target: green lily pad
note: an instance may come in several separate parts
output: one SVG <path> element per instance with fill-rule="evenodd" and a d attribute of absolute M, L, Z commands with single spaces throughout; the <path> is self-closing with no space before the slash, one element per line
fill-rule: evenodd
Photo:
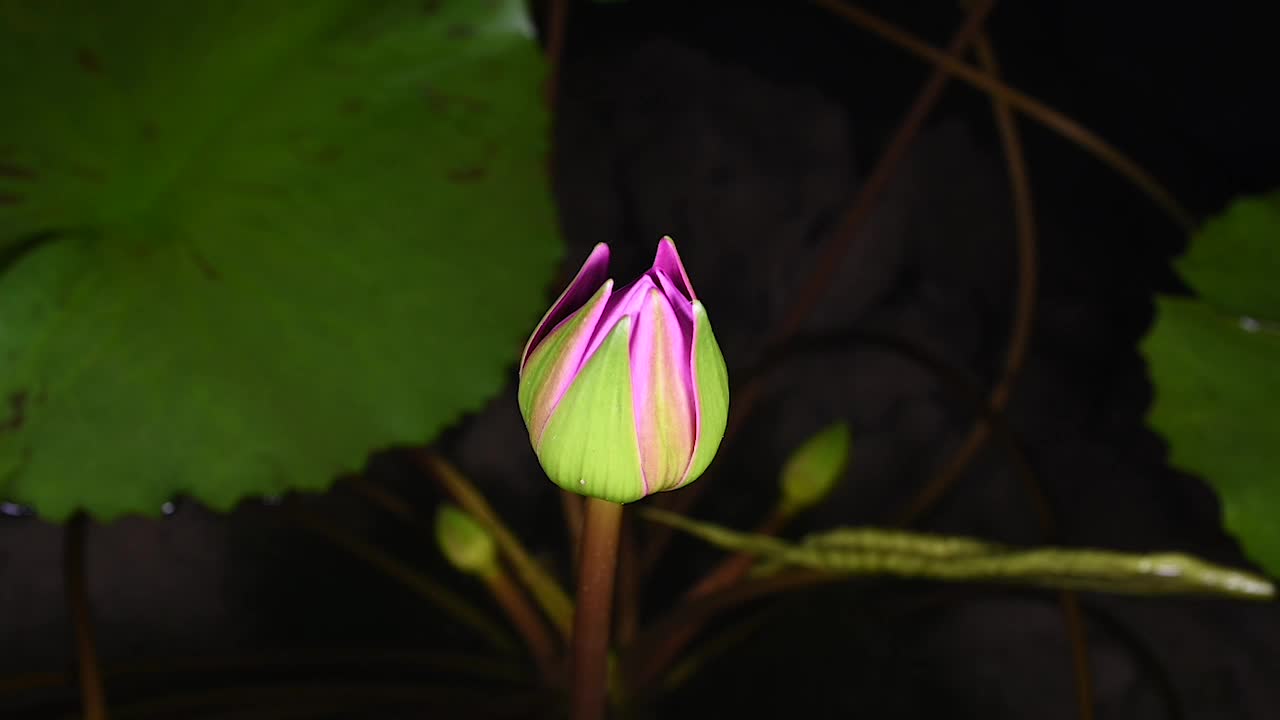
<path fill-rule="evenodd" d="M 1246 552 L 1272 574 L 1280 574 L 1280 442 L 1280 289 L 1280 193 L 1237 201 L 1224 214 L 1204 224 L 1179 266 L 1198 294 L 1196 299 L 1159 298 L 1156 323 L 1142 345 L 1157 392 L 1149 420 L 1169 441 L 1172 464 L 1203 476 L 1217 491 L 1222 501 L 1225 525 L 1239 538 Z"/>
<path fill-rule="evenodd" d="M 425 442 L 467 410 L 476 408 L 508 381 L 524 335 L 535 322 L 560 250 L 546 175 L 546 119 L 539 92 L 544 71 L 522 3 L 337 0 L 301 3 L 31 2 L 0 2 L 0 93 L 9 109 L 0 115 L 0 259 L 0 349 L 0 496 L 32 505 L 45 517 L 61 520 L 80 508 L 106 519 L 126 513 L 156 514 L 164 500 L 185 493 L 221 510 L 250 495 L 323 488 L 381 446 Z"/>

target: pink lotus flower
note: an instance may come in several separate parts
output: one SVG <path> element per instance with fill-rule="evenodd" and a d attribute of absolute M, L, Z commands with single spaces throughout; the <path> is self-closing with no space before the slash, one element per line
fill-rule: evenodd
<path fill-rule="evenodd" d="M 581 269 L 536 328 L 524 349 L 520 365 L 519 404 L 535 451 L 547 475 L 561 487 L 574 492 L 619 503 L 631 502 L 653 493 L 675 489 L 695 480 L 707 469 L 719 446 L 726 426 L 729 394 L 726 368 L 704 308 L 697 299 L 671 239 L 665 236 L 659 243 L 653 266 L 634 282 L 616 291 L 607 275 L 609 249 L 603 242 L 594 248 Z"/>

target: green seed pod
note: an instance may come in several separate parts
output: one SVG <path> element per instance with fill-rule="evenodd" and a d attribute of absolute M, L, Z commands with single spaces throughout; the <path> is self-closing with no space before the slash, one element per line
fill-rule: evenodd
<path fill-rule="evenodd" d="M 810 438 L 794 452 L 783 467 L 779 481 L 781 493 L 779 511 L 785 516 L 790 516 L 812 507 L 825 499 L 847 467 L 850 453 L 851 437 L 850 429 L 846 423 L 840 422 L 831 425 Z"/>
<path fill-rule="evenodd" d="M 496 544 L 490 533 L 471 516 L 456 506 L 446 503 L 439 507 L 436 514 L 435 531 L 437 543 L 446 559 L 456 568 L 462 572 L 482 578 L 489 578 L 499 572 Z"/>

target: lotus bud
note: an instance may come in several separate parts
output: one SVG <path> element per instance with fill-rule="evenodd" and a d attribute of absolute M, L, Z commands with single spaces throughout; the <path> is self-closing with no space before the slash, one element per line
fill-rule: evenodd
<path fill-rule="evenodd" d="M 491 534 L 470 515 L 454 505 L 442 504 L 437 511 L 435 521 L 435 533 L 438 546 L 448 562 L 461 572 L 486 579 L 498 573 L 500 569 L 495 542 Z"/>
<path fill-rule="evenodd" d="M 794 451 L 783 467 L 779 481 L 781 493 L 779 512 L 785 516 L 791 516 L 819 503 L 827 496 L 847 467 L 851 442 L 849 426 L 841 421 L 831 425 L 813 436 Z"/>
<path fill-rule="evenodd" d="M 696 295 L 670 237 L 660 240 L 652 267 L 635 281 L 617 290 L 607 275 L 609 248 L 598 243 L 572 281 L 541 321 L 526 344 L 520 363 L 519 404 L 534 449 L 545 472 L 557 485 L 572 492 L 617 503 L 629 503 L 651 494 L 676 489 L 696 480 L 713 460 L 726 428 L 729 397 L 727 371 L 705 309 Z"/>

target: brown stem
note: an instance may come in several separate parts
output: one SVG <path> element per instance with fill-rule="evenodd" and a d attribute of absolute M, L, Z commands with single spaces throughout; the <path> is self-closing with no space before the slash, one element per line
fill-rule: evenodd
<path fill-rule="evenodd" d="M 940 69 L 935 69 L 918 95 L 901 124 L 834 232 L 828 237 L 820 249 L 812 274 L 782 322 L 779 330 L 770 344 L 777 345 L 787 340 L 797 332 L 827 291 L 880 195 L 884 191 L 948 82 L 948 74 Z M 977 36 L 994 5 L 994 0 L 982 0 L 974 3 L 948 46 L 947 55 L 954 58 L 961 56 Z"/>
<path fill-rule="evenodd" d="M 813 271 L 776 332 L 766 344 L 766 350 L 783 345 L 796 333 L 834 279 L 837 270 L 883 191 L 938 100 L 950 75 L 940 67 L 934 70 L 900 123 L 897 130 L 844 214 L 835 232 L 829 235 L 820 249 Z M 994 0 L 979 0 L 969 9 L 965 19 L 950 41 L 946 56 L 951 59 L 961 56 L 973 42 L 994 5 Z M 726 445 L 753 409 L 762 392 L 757 382 L 735 390 L 724 443 Z M 663 508 L 685 515 L 711 484 L 712 477 L 704 477 L 702 481 L 682 491 L 659 499 Z M 653 567 L 671 538 L 673 530 L 670 526 L 655 527 L 648 542 L 642 569 L 646 573 Z"/>
<path fill-rule="evenodd" d="M 916 495 L 899 515 L 899 523 L 906 525 L 928 511 L 943 497 L 986 444 L 992 429 L 991 415 L 1004 412 L 1019 372 L 1025 363 L 1036 312 L 1036 212 L 1032 203 L 1032 193 L 1018 127 L 1006 101 L 992 95 L 991 104 L 1009 168 L 1009 181 L 1014 203 L 1015 238 L 1018 255 L 1018 288 L 1014 302 L 1014 314 L 1009 331 L 1009 344 L 1005 356 L 1005 372 L 993 388 L 987 402 L 988 411 L 979 416 L 956 452 L 938 474 Z M 974 50 L 989 75 L 994 78 L 1000 77 L 1000 67 L 986 37 L 979 37 Z"/>
<path fill-rule="evenodd" d="M 543 678 L 550 678 L 555 654 L 554 639 L 549 635 L 541 615 L 530 603 L 522 588 L 513 582 L 504 569 L 500 568 L 495 573 L 483 579 L 490 592 L 521 636 L 534 659 Z M 409 523 L 418 524 L 419 519 L 412 505 L 403 498 L 380 484 L 361 477 L 350 478 L 349 486 L 374 505 Z"/>
<path fill-rule="evenodd" d="M 1093 681 L 1085 626 L 1077 593 L 1069 591 L 1063 591 L 1058 594 L 1071 651 L 1072 668 L 1077 700 L 1077 717 L 1081 720 L 1093 720 L 1095 715 L 1093 704 Z"/>
<path fill-rule="evenodd" d="M 943 71 L 987 93 L 998 97 L 1009 105 L 1086 150 L 1127 179 L 1143 192 L 1175 222 L 1184 233 L 1189 233 L 1197 226 L 1194 217 L 1180 205 L 1171 192 L 1138 164 L 1094 133 L 1060 112 L 1022 92 L 1008 86 L 997 79 L 970 66 L 953 54 L 943 52 L 887 21 L 862 9 L 837 0 L 813 0 L 819 5 L 928 62 Z"/>
<path fill-rule="evenodd" d="M 528 647 L 541 675 L 550 679 L 556 655 L 555 643 L 545 624 L 541 615 L 530 605 L 528 597 L 519 586 L 514 583 L 506 572 L 501 570 L 484 578 L 485 583 L 495 600 L 501 607 Z"/>
<path fill-rule="evenodd" d="M 573 560 L 573 570 L 576 574 L 576 564 L 579 558 L 584 518 L 583 497 L 569 491 L 561 489 L 559 493 L 563 515 Z"/>
<path fill-rule="evenodd" d="M 68 606 L 75 631 L 79 679 L 84 720 L 107 720 L 108 716 L 103 681 L 97 656 L 95 636 L 87 588 L 85 568 L 85 554 L 87 535 L 87 517 L 80 512 L 69 520 L 64 537 L 64 554 L 65 588 Z"/>
<path fill-rule="evenodd" d="M 628 670 L 628 686 L 632 688 L 646 688 L 651 686 L 665 669 L 671 665 L 689 643 L 702 629 L 703 622 L 691 622 L 673 628 L 670 632 L 663 634 L 658 644 L 646 654 L 640 656 L 635 666 Z M 749 554 L 740 552 L 727 557 L 687 591 L 681 601 L 681 605 L 708 597 L 734 586 L 744 578 L 754 563 L 755 557 Z M 760 534 L 773 535 L 779 532 L 790 518 L 776 509 L 761 523 L 756 532 Z"/>
<path fill-rule="evenodd" d="M 547 36 L 545 52 L 548 65 L 548 72 L 545 88 L 546 105 L 554 112 L 558 98 L 560 73 L 564 49 L 567 20 L 568 0 L 550 0 L 547 22 Z"/>
<path fill-rule="evenodd" d="M 750 579 L 714 593 L 678 605 L 660 619 L 643 630 L 628 654 L 629 664 L 627 668 L 628 690 L 633 693 L 647 689 L 697 631 L 720 612 L 737 607 L 754 599 L 792 590 L 837 582 L 848 579 L 835 574 L 804 570 L 777 573 L 758 580 Z M 685 634 L 690 636 L 682 642 L 672 641 L 673 637 Z"/>
<path fill-rule="evenodd" d="M 348 477 L 350 488 L 373 505 L 387 512 L 405 522 L 416 523 L 419 519 L 413 505 L 386 487 L 363 476 Z"/>
<path fill-rule="evenodd" d="M 690 599 L 702 597 L 735 584 L 745 576 L 755 561 L 755 556 L 739 551 L 725 559 L 707 574 L 686 593 L 685 598 Z M 773 536 L 780 532 L 791 518 L 777 508 L 758 526 L 755 532 L 761 535 Z"/>
<path fill-rule="evenodd" d="M 990 436 L 995 420 L 1007 404 L 1017 373 L 1024 363 L 1031 333 L 1035 297 L 1036 247 L 1035 218 L 1024 154 L 1016 123 L 1008 103 L 1000 96 L 992 94 L 992 107 L 1008 166 L 1016 220 L 1019 282 L 1004 375 L 989 395 L 987 411 L 979 416 L 965 441 L 940 473 L 919 493 L 900 519 L 905 524 L 934 506 L 953 485 Z M 1093 720 L 1092 673 L 1088 658 L 1088 644 L 1076 594 L 1064 590 L 1059 595 L 1066 633 L 1070 643 L 1076 690 L 1078 717 L 1082 720 Z M 1023 454 L 1015 447 L 1015 467 L 1026 482 L 1044 534 L 1048 540 L 1055 532 L 1055 522 L 1051 507 Z M 986 73 L 997 81 L 1000 76 L 998 61 L 987 37 L 982 34 L 975 45 L 975 54 Z"/>
<path fill-rule="evenodd" d="M 571 629 L 572 603 L 555 579 L 533 560 L 519 540 L 506 526 L 481 493 L 461 472 L 439 454 L 429 450 L 421 449 L 414 452 L 416 461 L 436 479 L 457 504 L 469 513 L 491 533 L 503 556 L 512 568 L 520 582 L 528 589 L 563 637 L 568 638 Z"/>
<path fill-rule="evenodd" d="M 992 96 L 992 108 L 1007 163 L 1014 209 L 1017 267 L 1017 284 L 1004 371 L 1000 379 L 991 390 L 987 405 L 991 412 L 1001 413 L 1009 402 L 1015 381 L 1025 362 L 1031 339 L 1035 310 L 1037 278 L 1037 235 L 1034 209 L 1023 148 L 1017 126 L 1008 103 L 998 96 Z M 986 444 L 992 430 L 990 413 L 983 413 L 976 420 L 959 448 L 930 482 L 924 486 L 899 514 L 898 524 L 907 525 L 935 506 L 954 484 Z M 980 36 L 975 45 L 975 51 L 989 76 L 999 78 L 999 67 L 986 36 Z"/>
<path fill-rule="evenodd" d="M 623 510 L 622 505 L 589 497 L 586 501 L 586 513 L 573 632 L 573 670 L 571 719 L 576 720 L 601 720 L 605 715 L 609 676 L 608 657 L 611 611 L 618 546 Z"/>

